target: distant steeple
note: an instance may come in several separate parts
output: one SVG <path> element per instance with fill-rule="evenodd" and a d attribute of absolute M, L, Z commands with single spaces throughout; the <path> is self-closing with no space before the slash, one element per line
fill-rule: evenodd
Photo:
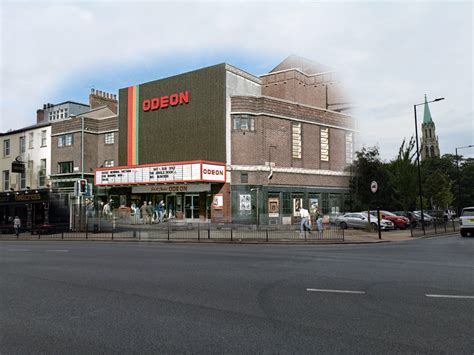
<path fill-rule="evenodd" d="M 424 112 L 423 123 L 433 123 L 430 111 L 427 100 L 427 95 L 425 94 Z"/>

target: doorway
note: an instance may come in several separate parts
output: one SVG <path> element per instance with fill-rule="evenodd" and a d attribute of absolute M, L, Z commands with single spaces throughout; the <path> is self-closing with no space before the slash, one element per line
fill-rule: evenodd
<path fill-rule="evenodd" d="M 185 218 L 188 219 L 199 219 L 199 195 L 185 195 Z"/>

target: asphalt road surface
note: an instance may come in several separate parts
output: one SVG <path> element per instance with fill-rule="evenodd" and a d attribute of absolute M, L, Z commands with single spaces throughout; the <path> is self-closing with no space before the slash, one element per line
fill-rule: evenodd
<path fill-rule="evenodd" d="M 432 353 L 473 354 L 474 347 L 474 238 L 462 238 L 457 235 L 394 243 L 354 245 L 250 245 L 72 242 L 0 242 L 0 354 L 35 353 L 369 353 Z"/>

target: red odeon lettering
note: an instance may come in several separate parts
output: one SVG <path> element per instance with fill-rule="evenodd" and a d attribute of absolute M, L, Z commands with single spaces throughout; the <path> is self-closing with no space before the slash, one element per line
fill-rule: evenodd
<path fill-rule="evenodd" d="M 221 170 L 207 169 L 203 169 L 203 173 L 209 175 L 217 175 L 221 176 L 224 175 L 223 171 Z"/>
<path fill-rule="evenodd" d="M 190 96 L 188 91 L 183 91 L 185 92 L 174 93 L 170 95 L 167 95 L 150 99 L 143 100 L 142 104 L 142 108 L 144 112 L 151 111 L 159 109 L 163 109 L 170 106 L 174 107 L 178 105 L 188 104 L 190 100 Z"/>

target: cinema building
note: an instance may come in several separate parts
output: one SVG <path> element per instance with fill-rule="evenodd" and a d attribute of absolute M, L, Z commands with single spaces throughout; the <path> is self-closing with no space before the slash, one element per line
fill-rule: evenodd
<path fill-rule="evenodd" d="M 299 206 L 312 209 L 317 206 L 325 213 L 344 210 L 344 203 L 349 197 L 349 172 L 347 168 L 352 161 L 354 137 L 353 118 L 346 113 L 349 106 L 334 72 L 318 64 L 292 55 L 267 74 L 258 77 L 227 64 L 221 64 L 158 80 L 125 88 L 119 91 L 119 166 L 112 168 L 99 168 L 95 170 L 95 185 L 105 188 L 108 197 L 127 205 L 134 201 L 151 201 L 155 203 L 162 199 L 172 208 L 173 216 L 178 219 L 220 222 L 273 224 L 287 224 L 296 222 Z"/>

